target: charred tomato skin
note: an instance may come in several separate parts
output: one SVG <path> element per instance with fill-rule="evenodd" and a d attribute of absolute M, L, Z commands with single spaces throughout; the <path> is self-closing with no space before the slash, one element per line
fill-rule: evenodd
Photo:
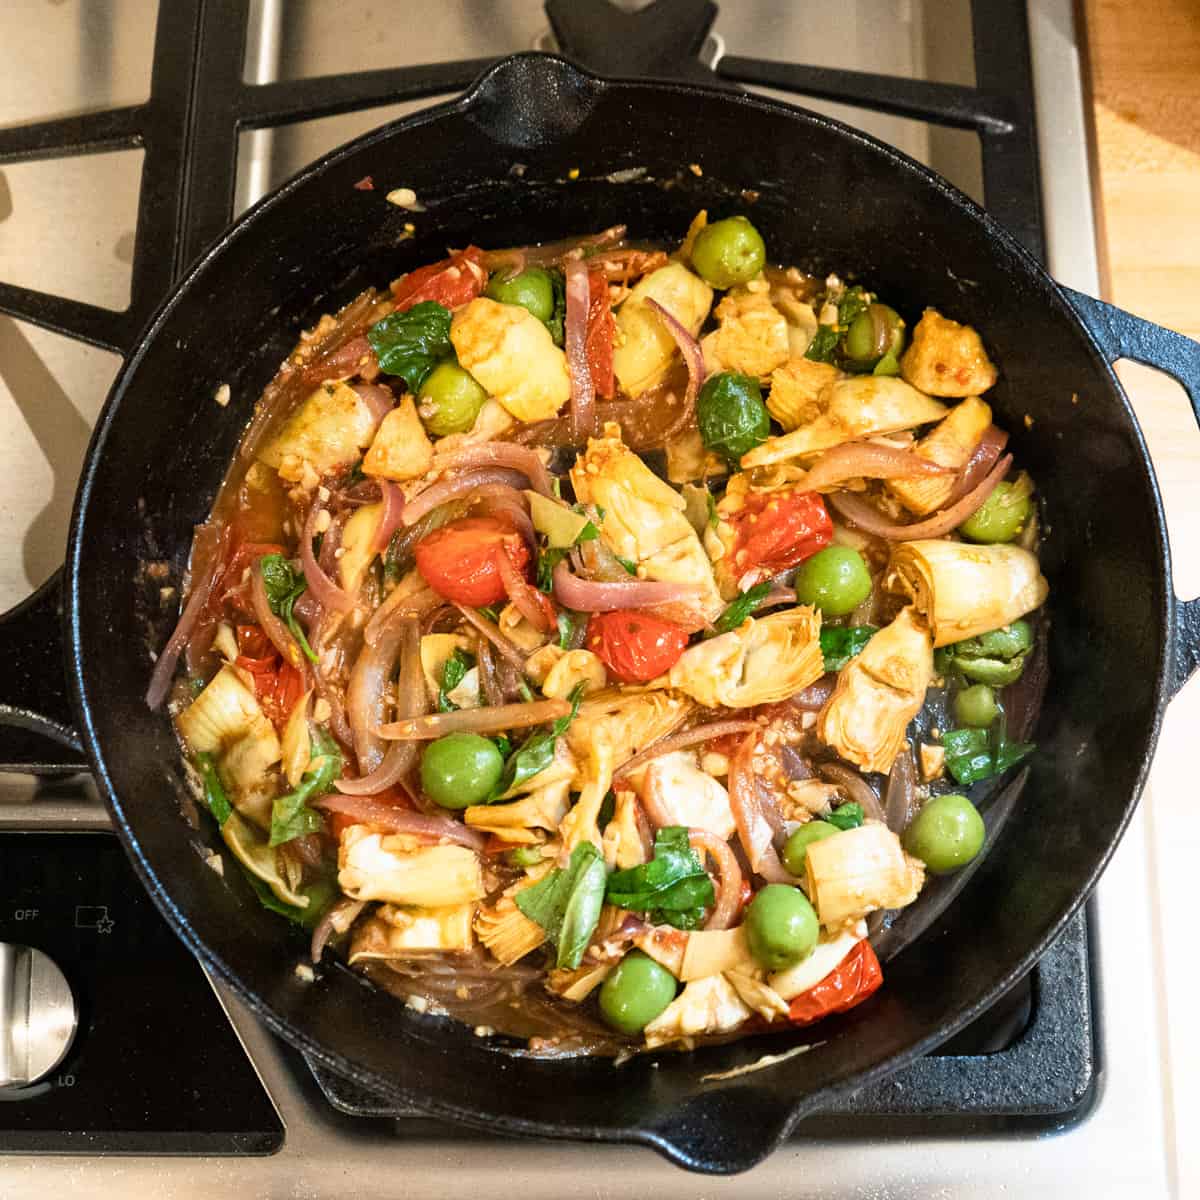
<path fill-rule="evenodd" d="M 520 572 L 526 572 L 530 559 L 529 549 L 515 525 L 499 516 L 468 516 L 451 522 L 432 532 L 417 544 L 414 551 L 417 568 L 429 587 L 450 602 L 477 608 L 501 602 L 507 597 L 497 555 L 506 554 Z"/>
<path fill-rule="evenodd" d="M 610 676 L 624 683 L 646 683 L 663 674 L 671 668 L 686 648 L 690 636 L 684 628 L 644 612 L 634 610 L 592 614 L 589 622 L 585 645 L 602 660 Z"/>

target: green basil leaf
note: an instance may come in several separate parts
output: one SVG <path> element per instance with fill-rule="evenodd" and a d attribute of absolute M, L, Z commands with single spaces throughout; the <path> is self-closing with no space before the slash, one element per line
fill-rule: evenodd
<path fill-rule="evenodd" d="M 432 301 L 425 301 L 415 305 L 406 311 L 389 315 L 368 330 L 367 337 L 384 372 L 403 379 L 411 392 L 415 394 L 439 360 L 453 356 L 453 347 L 450 341 L 451 312 L 442 305 Z"/>
<path fill-rule="evenodd" d="M 582 699 L 584 684 L 580 682 L 573 690 L 570 697 L 572 707 L 569 713 L 557 719 L 548 731 L 531 735 L 520 748 L 507 759 L 502 777 L 486 803 L 493 803 L 510 790 L 547 768 L 553 762 L 557 738 L 564 734 L 576 716 Z"/>
<path fill-rule="evenodd" d="M 577 622 L 586 620 L 585 616 L 563 608 L 559 608 L 557 613 L 556 620 L 558 632 L 558 647 L 564 650 L 569 649 L 577 631 Z"/>
<path fill-rule="evenodd" d="M 565 281 L 563 273 L 559 271 L 549 271 L 554 297 L 554 307 L 551 317 L 545 323 L 553 338 L 555 345 L 561 348 L 564 344 L 565 338 L 565 318 L 566 306 Z"/>
<path fill-rule="evenodd" d="M 323 818 L 308 806 L 309 801 L 329 792 L 342 773 L 343 760 L 336 743 L 322 730 L 317 730 L 312 735 L 313 753 L 309 768 L 302 777 L 300 785 L 292 792 L 277 798 L 273 801 L 269 845 L 273 847 L 302 836 L 323 831 L 325 827 Z"/>
<path fill-rule="evenodd" d="M 854 320 L 868 309 L 872 300 L 871 294 L 867 292 L 860 286 L 857 285 L 846 290 L 838 304 L 838 324 L 844 332 L 852 324 Z"/>
<path fill-rule="evenodd" d="M 616 559 L 630 575 L 636 576 L 637 572 L 637 564 L 631 560 L 618 555 L 613 555 Z"/>
<path fill-rule="evenodd" d="M 444 666 L 441 687 L 438 694 L 437 707 L 439 712 L 455 711 L 458 707 L 447 695 L 462 682 L 468 672 L 475 664 L 474 656 L 457 647 Z"/>
<path fill-rule="evenodd" d="M 568 969 L 577 968 L 597 923 L 604 900 L 606 875 L 603 857 L 593 843 L 585 840 L 575 848 L 567 868 L 554 870 L 536 884 L 516 892 L 514 899 L 519 911 L 543 928 L 548 940 L 557 947 L 556 966 Z"/>
<path fill-rule="evenodd" d="M 294 614 L 295 601 L 307 590 L 307 583 L 302 573 L 295 571 L 290 561 L 280 554 L 264 555 L 259 561 L 269 604 L 273 612 L 282 619 L 308 659 L 316 664 L 317 658 Z"/>
<path fill-rule="evenodd" d="M 504 734 L 498 734 L 491 739 L 497 747 L 503 757 L 507 758 L 512 749 L 512 743 L 508 736 Z"/>
<path fill-rule="evenodd" d="M 615 790 L 609 789 L 602 801 L 597 818 L 597 828 L 603 833 L 614 816 L 615 810 Z"/>
<path fill-rule="evenodd" d="M 333 880 L 329 878 L 322 878 L 303 888 L 301 893 L 309 899 L 309 905 L 303 908 L 288 904 L 278 898 L 265 882 L 243 868 L 243 873 L 263 908 L 282 916 L 297 925 L 306 929 L 313 929 L 338 895 Z"/>
<path fill-rule="evenodd" d="M 864 820 L 864 810 L 858 802 L 848 802 L 835 808 L 823 819 L 840 830 L 844 831 L 862 826 Z"/>
<path fill-rule="evenodd" d="M 684 931 L 691 931 L 701 929 L 707 916 L 707 910 L 704 906 L 691 909 L 678 911 L 653 910 L 649 915 L 649 919 L 652 924 L 667 924 Z"/>
<path fill-rule="evenodd" d="M 195 756 L 196 766 L 203 780 L 205 801 L 218 826 L 223 826 L 233 810 L 227 795 L 219 777 L 213 755 L 208 752 L 201 752 Z"/>
<path fill-rule="evenodd" d="M 831 362 L 840 338 L 838 326 L 821 324 L 806 352 L 805 357 L 810 360 L 825 362 Z"/>
<path fill-rule="evenodd" d="M 652 913 L 665 920 L 667 914 L 683 914 L 697 908 L 707 908 L 716 902 L 711 880 L 689 844 L 688 831 L 685 827 L 663 827 L 656 835 L 653 860 L 640 866 L 615 872 L 609 877 L 606 894 L 610 902 L 633 911 Z"/>
<path fill-rule="evenodd" d="M 494 606 L 480 607 L 477 610 L 479 614 L 494 623 L 498 623 L 499 619 L 499 610 Z"/>
<path fill-rule="evenodd" d="M 967 786 L 996 774 L 993 750 L 987 730 L 965 728 L 947 731 L 943 734 L 942 742 L 946 752 L 946 768 L 958 784 Z"/>
<path fill-rule="evenodd" d="M 836 671 L 841 669 L 862 651 L 873 635 L 879 631 L 877 627 L 870 625 L 834 627 L 822 628 L 819 638 L 826 671 Z"/>
<path fill-rule="evenodd" d="M 570 552 L 570 548 L 554 547 L 547 547 L 538 550 L 536 577 L 536 585 L 540 591 L 548 595 L 553 593 L 553 572 L 555 568 Z"/>
<path fill-rule="evenodd" d="M 767 580 L 753 586 L 734 599 L 714 622 L 714 628 L 717 634 L 728 633 L 740 627 L 746 619 L 763 601 L 771 589 L 771 583 Z"/>

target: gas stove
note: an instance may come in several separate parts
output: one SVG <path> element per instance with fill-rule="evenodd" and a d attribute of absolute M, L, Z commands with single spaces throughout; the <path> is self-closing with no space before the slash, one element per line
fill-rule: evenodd
<path fill-rule="evenodd" d="M 587 1184 L 598 1195 L 991 1196 L 1056 1190 L 1064 1179 L 1095 1194 L 1169 1195 L 1171 1129 L 1152 976 L 1154 912 L 1143 820 L 1136 818 L 1097 895 L 1033 972 L 997 1008 L 926 1060 L 801 1124 L 789 1145 L 745 1177 L 696 1181 L 644 1150 L 501 1140 L 406 1112 L 310 1066 L 201 971 L 143 896 L 78 760 L 52 662 L 54 585 L 27 601 L 60 564 L 71 500 L 88 433 L 120 359 L 172 279 L 235 214 L 335 144 L 465 86 L 494 57 L 529 48 L 557 50 L 606 74 L 673 74 L 761 91 L 839 116 L 923 160 L 989 206 L 1065 284 L 1098 290 L 1077 33 L 1069 0 L 848 2 L 838 5 L 660 0 L 654 5 L 575 0 L 330 5 L 308 0 L 153 1 L 12 0 L 0 10 L 0 111 L 10 128 L 0 132 L 0 313 L 0 360 L 0 608 L 25 605 L 0 625 L 0 651 L 11 676 L 0 702 L 0 869 L 0 1025 L 6 996 L 54 998 L 55 1020 L 0 1060 L 0 1196 L 214 1196 L 231 1192 L 323 1198 L 352 1191 L 439 1197 L 472 1185 L 550 1198 Z M 56 718 L 49 744 L 31 733 L 21 705 Z M 1120 947 L 1121 970 L 1107 963 L 1108 948 Z"/>

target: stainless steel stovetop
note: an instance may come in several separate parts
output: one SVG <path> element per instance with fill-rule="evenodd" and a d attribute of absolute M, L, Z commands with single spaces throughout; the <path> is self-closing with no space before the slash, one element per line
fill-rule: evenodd
<path fill-rule="evenodd" d="M 28 1156 L 0 1157 L 0 1197 L 215 1197 L 445 1196 L 473 1191 L 555 1198 L 585 1190 L 597 1196 L 981 1197 L 1057 1195 L 1067 1185 L 1095 1196 L 1172 1194 L 1174 1134 L 1159 1012 L 1154 992 L 1156 915 L 1143 820 L 1135 820 L 1097 895 L 1092 929 L 1103 1012 L 1100 1085 L 1091 1115 L 1061 1134 L 1034 1136 L 998 1132 L 967 1138 L 798 1140 L 746 1176 L 725 1180 L 689 1177 L 645 1150 L 496 1140 L 423 1121 L 365 1122 L 344 1117 L 327 1107 L 301 1063 L 229 995 L 222 998 L 287 1128 L 284 1148 L 269 1158 Z M 119 363 L 115 357 L 0 316 L 0 610 L 20 601 L 61 563 L 71 500 L 90 429 Z M 257 0 L 245 73 L 253 83 L 416 62 L 491 55 L 547 44 L 541 0 L 381 3 Z M 127 300 L 141 154 L 131 151 L 0 169 L 0 278 L 120 309 Z M 731 52 L 969 84 L 974 81 L 966 0 L 848 0 L 832 5 L 763 0 L 725 0 L 706 54 Z M 145 98 L 157 5 L 151 0 L 7 0 L 0 10 L 0 124 L 13 124 Z M 1062 282 L 1093 293 L 1098 287 L 1077 35 L 1070 0 L 1029 0 L 1050 268 Z M 242 135 L 237 200 L 241 209 L 331 146 L 419 105 L 406 105 Z M 0 828 L 105 829 L 107 817 L 90 784 L 41 784 L 27 776 L 0 777 Z M 982 171 L 975 136 L 833 105 L 814 104 L 897 145 L 978 196 Z"/>

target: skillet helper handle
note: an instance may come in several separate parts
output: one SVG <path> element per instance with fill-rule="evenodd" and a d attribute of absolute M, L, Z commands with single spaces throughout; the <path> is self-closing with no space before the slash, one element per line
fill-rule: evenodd
<path fill-rule="evenodd" d="M 1063 291 L 1110 361 L 1127 358 L 1155 367 L 1176 379 L 1188 394 L 1196 420 L 1200 425 L 1200 344 L 1182 335 L 1135 316 L 1119 308 L 1064 286 Z M 1176 694 L 1200 665 L 1200 598 L 1186 601 L 1176 601 L 1171 654 L 1172 673 L 1169 683 L 1170 695 Z"/>
<path fill-rule="evenodd" d="M 80 739 L 73 725 L 74 717 L 68 693 L 65 644 L 62 625 L 62 580 L 60 571 L 17 607 L 0 616 L 0 771 L 53 775 L 72 774 L 88 769 Z"/>

